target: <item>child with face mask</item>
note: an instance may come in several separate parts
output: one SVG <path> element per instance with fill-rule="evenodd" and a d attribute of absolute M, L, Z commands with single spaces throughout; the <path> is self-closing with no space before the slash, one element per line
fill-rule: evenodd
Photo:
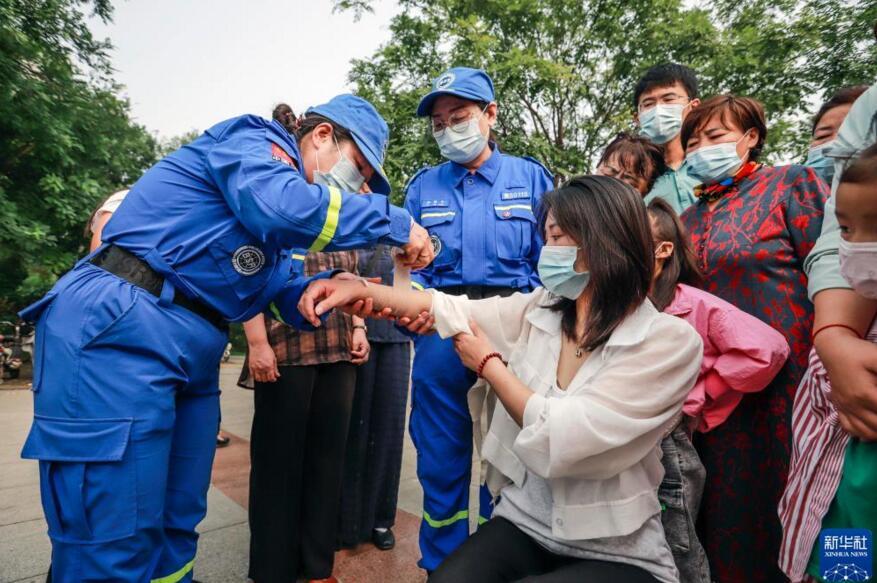
<path fill-rule="evenodd" d="M 877 444 L 852 437 L 838 421 L 837 411 L 831 400 L 832 386 L 828 375 L 816 352 L 811 351 L 810 365 L 798 389 L 793 418 L 794 447 L 788 483 L 779 507 L 783 530 L 780 564 L 787 576 L 796 583 L 810 576 L 819 581 L 829 580 L 830 574 L 839 562 L 828 556 L 823 559 L 825 529 L 867 529 L 877 533 Z M 841 234 L 839 249 L 840 273 L 855 292 L 866 299 L 877 300 L 877 144 L 867 149 L 842 173 L 836 194 L 836 212 Z M 844 324 L 827 323 L 814 330 L 813 339 L 826 330 L 836 327 L 852 329 Z M 872 322 L 866 339 L 877 343 L 877 322 Z"/>
<path fill-rule="evenodd" d="M 659 310 L 686 320 L 703 339 L 704 353 L 697 382 L 687 396 L 679 423 L 670 429 L 662 442 L 665 476 L 658 493 L 663 507 L 662 522 L 682 581 L 689 583 L 710 583 L 710 572 L 706 554 L 695 532 L 695 525 L 706 476 L 706 472 L 692 443 L 693 433 L 707 433 L 728 419 L 745 394 L 763 390 L 779 371 L 788 357 L 790 347 L 782 335 L 771 327 L 727 302 L 701 289 L 702 277 L 681 222 L 669 203 L 657 198 L 647 205 L 655 248 L 656 265 L 650 297 Z"/>

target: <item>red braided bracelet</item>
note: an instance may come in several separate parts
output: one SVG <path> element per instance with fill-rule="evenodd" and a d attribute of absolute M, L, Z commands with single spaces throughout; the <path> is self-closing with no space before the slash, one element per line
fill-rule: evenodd
<path fill-rule="evenodd" d="M 498 352 L 492 352 L 484 356 L 477 370 L 477 375 L 479 378 L 483 378 L 482 374 L 483 370 L 486 365 L 488 361 L 494 358 L 498 358 L 502 361 L 502 355 Z"/>
<path fill-rule="evenodd" d="M 827 329 L 836 327 L 843 328 L 851 331 L 860 339 L 862 338 L 861 334 L 855 329 L 850 326 L 844 324 L 836 323 L 824 325 L 819 328 L 812 334 L 811 338 L 811 342 L 814 342 L 817 335 L 821 332 Z"/>

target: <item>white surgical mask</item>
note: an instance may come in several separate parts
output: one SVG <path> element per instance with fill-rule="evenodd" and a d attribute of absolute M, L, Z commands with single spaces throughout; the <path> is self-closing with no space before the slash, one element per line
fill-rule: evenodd
<path fill-rule="evenodd" d="M 577 272 L 574 266 L 579 248 L 572 246 L 551 246 L 547 245 L 542 247 L 541 253 L 538 261 L 537 270 L 543 286 L 552 293 L 575 301 L 584 290 L 589 282 L 590 272 Z"/>
<path fill-rule="evenodd" d="M 345 157 L 341 151 L 336 139 L 333 134 L 333 140 L 338 151 L 340 158 L 332 167 L 329 171 L 324 173 L 319 170 L 319 158 L 315 150 L 315 156 L 317 168 L 314 172 L 314 183 L 329 186 L 334 186 L 345 192 L 358 193 L 365 181 L 355 164 Z"/>
<path fill-rule="evenodd" d="M 661 145 L 667 143 L 679 134 L 682 123 L 682 114 L 687 105 L 677 104 L 659 104 L 639 114 L 640 134 L 656 144 Z"/>
<path fill-rule="evenodd" d="M 841 239 L 838 248 L 841 275 L 857 294 L 869 299 L 877 299 L 877 242 L 868 242 L 852 243 Z"/>
<path fill-rule="evenodd" d="M 745 133 L 737 142 L 726 142 L 700 148 L 685 157 L 689 175 L 705 184 L 710 184 L 718 182 L 730 176 L 738 168 L 742 165 L 743 161 L 737 153 L 737 145 L 746 137 Z"/>
<path fill-rule="evenodd" d="M 481 132 L 479 121 L 484 114 L 483 110 L 478 116 L 474 116 L 468 120 L 452 127 L 448 127 L 433 134 L 444 158 L 460 164 L 465 164 L 476 158 L 484 149 L 488 141 L 488 137 Z"/>

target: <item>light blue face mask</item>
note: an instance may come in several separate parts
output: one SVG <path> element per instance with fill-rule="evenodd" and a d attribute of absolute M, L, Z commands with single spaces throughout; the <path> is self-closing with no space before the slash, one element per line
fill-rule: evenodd
<path fill-rule="evenodd" d="M 576 272 L 574 266 L 579 248 L 572 246 L 547 246 L 542 247 L 537 267 L 539 276 L 544 287 L 553 294 L 573 300 L 577 300 L 588 284 L 591 275 L 588 271 Z"/>
<path fill-rule="evenodd" d="M 710 184 L 718 182 L 728 177 L 744 163 L 737 153 L 737 144 L 745 138 L 746 134 L 735 142 L 726 142 L 700 148 L 687 155 L 685 160 L 688 167 L 688 174 L 704 184 Z"/>
<path fill-rule="evenodd" d="M 682 123 L 682 116 L 684 109 L 688 105 L 674 104 L 658 104 L 639 115 L 640 134 L 655 144 L 662 145 L 670 141 L 679 134 Z"/>
<path fill-rule="evenodd" d="M 333 134 L 333 139 L 338 150 L 340 158 L 327 173 L 319 171 L 319 160 L 315 151 L 315 157 L 317 161 L 317 170 L 313 172 L 314 179 L 314 183 L 329 186 L 334 186 L 344 192 L 355 193 L 359 192 L 365 180 L 355 165 L 348 159 L 342 153 L 336 139 Z"/>
<path fill-rule="evenodd" d="M 440 149 L 441 155 L 448 160 L 461 164 L 465 164 L 475 159 L 484 149 L 488 141 L 488 137 L 481 132 L 479 122 L 484 113 L 484 112 L 452 127 L 447 127 L 438 132 L 434 132 L 434 137 Z"/>
<path fill-rule="evenodd" d="M 809 151 L 805 165 L 813 168 L 817 175 L 819 176 L 830 186 L 832 182 L 834 171 L 835 160 L 826 156 L 824 153 L 834 145 L 834 140 L 813 147 Z"/>

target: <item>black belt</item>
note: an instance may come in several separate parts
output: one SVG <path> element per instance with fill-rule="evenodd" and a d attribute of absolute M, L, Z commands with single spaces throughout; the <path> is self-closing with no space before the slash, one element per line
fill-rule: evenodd
<path fill-rule="evenodd" d="M 150 293 L 156 297 L 160 297 L 164 282 L 164 278 L 150 267 L 148 263 L 123 248 L 113 245 L 109 245 L 90 260 L 91 263 Z M 174 290 L 173 303 L 182 307 L 194 313 L 207 321 L 222 331 L 227 331 L 228 324 L 224 317 L 216 310 L 197 300 L 191 299 L 178 291 Z"/>
<path fill-rule="evenodd" d="M 465 295 L 470 299 L 483 299 L 496 296 L 507 297 L 524 290 L 511 287 L 476 285 L 461 285 L 457 286 L 449 286 L 437 288 L 440 291 L 447 294 L 456 296 Z"/>

